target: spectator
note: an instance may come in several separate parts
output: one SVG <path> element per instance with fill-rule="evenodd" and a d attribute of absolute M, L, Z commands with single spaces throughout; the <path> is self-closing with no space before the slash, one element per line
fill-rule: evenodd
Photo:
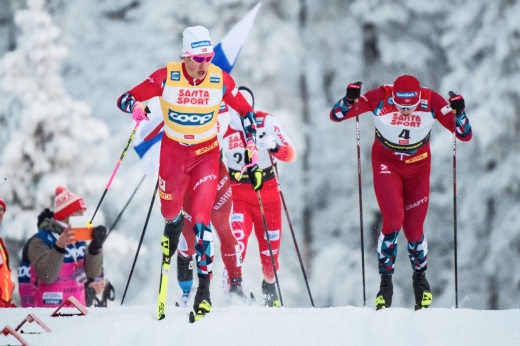
<path fill-rule="evenodd" d="M 2 238 L 0 236 L 0 308 L 7 307 L 16 307 L 16 305 L 12 303 L 12 293 L 14 289 L 15 285 L 11 278 L 11 271 L 9 265 L 9 255 L 6 248 Z M 0 198 L 0 225 L 2 224 L 3 218 L 6 211 L 6 205 L 3 199 Z"/>
<path fill-rule="evenodd" d="M 60 185 L 56 190 L 54 213 L 47 209 L 38 216 L 38 227 L 39 231 L 26 242 L 22 256 L 22 264 L 26 270 L 19 269 L 19 282 L 24 279 L 20 274 L 30 275 L 30 287 L 27 291 L 27 285 L 20 288 L 23 305 L 39 307 L 57 307 L 73 295 L 81 304 L 86 305 L 85 294 L 85 284 L 89 278 L 97 278 L 103 275 L 103 260 L 102 245 L 106 238 L 107 232 L 105 226 L 98 226 L 92 229 L 92 239 L 89 245 L 84 240 L 77 240 L 75 232 L 70 226 L 70 216 L 83 216 L 86 209 L 83 199 Z M 105 284 L 93 285 L 97 295 L 103 292 Z"/>

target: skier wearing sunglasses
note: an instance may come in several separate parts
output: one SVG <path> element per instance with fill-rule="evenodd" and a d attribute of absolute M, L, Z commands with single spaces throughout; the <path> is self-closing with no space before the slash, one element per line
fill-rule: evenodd
<path fill-rule="evenodd" d="M 152 138 L 164 127 L 165 134 L 162 138 L 159 171 L 159 190 L 162 214 L 165 220 L 165 227 L 161 242 L 163 257 L 157 319 L 165 318 L 164 310 L 170 261 L 177 248 L 184 221 L 182 208 L 186 190 L 191 190 L 191 200 L 190 211 L 196 238 L 195 246 L 199 284 L 195 297 L 194 310 L 190 317 L 190 323 L 198 320 L 211 310 L 211 304 L 209 287 L 212 275 L 213 251 L 213 237 L 210 225 L 211 212 L 217 191 L 219 171 L 219 144 L 217 138 L 217 121 L 221 101 L 225 102 L 237 110 L 241 117 L 243 127 L 247 137 L 247 149 L 252 157 L 251 163 L 243 168 L 253 172 L 252 186 L 257 190 L 261 189 L 263 173 L 257 164 L 258 157 L 256 145 L 256 128 L 253 109 L 238 91 L 234 80 L 230 75 L 211 63 L 214 53 L 208 29 L 201 26 L 187 27 L 183 32 L 182 62 L 170 62 L 164 67 L 154 72 L 144 81 L 119 97 L 116 105 L 123 111 L 131 114 L 136 123 L 147 119 L 147 108 L 143 102 L 159 95 L 164 122 L 153 129 L 147 138 Z"/>

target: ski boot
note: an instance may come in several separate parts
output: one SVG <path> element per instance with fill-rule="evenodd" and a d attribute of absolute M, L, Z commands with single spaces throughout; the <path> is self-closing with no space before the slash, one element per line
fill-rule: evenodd
<path fill-rule="evenodd" d="M 428 308 L 432 302 L 432 294 L 430 290 L 430 286 L 427 280 L 425 275 L 425 271 L 418 272 L 414 271 L 412 279 L 413 279 L 413 286 L 415 298 L 415 310 L 424 309 Z"/>
<path fill-rule="evenodd" d="M 240 277 L 236 277 L 238 278 L 234 278 L 230 279 L 230 284 L 229 293 L 238 297 L 242 299 L 247 299 L 247 298 L 243 292 L 243 289 L 241 284 L 242 282 L 242 278 Z"/>
<path fill-rule="evenodd" d="M 176 306 L 181 307 L 187 307 L 192 289 L 193 283 L 193 261 L 191 257 L 186 258 L 178 254 L 177 257 L 177 277 L 179 286 L 182 291 L 182 295 L 179 300 L 176 304 Z"/>
<path fill-rule="evenodd" d="M 199 278 L 199 284 L 195 295 L 193 311 L 191 310 L 189 320 L 191 324 L 203 318 L 207 313 L 211 312 L 212 309 L 210 297 L 210 278 L 208 277 L 206 278 Z"/>
<path fill-rule="evenodd" d="M 380 289 L 377 294 L 375 302 L 376 310 L 384 309 L 390 307 L 392 303 L 393 290 L 392 275 L 388 274 L 381 274 L 381 278 Z"/>
<path fill-rule="evenodd" d="M 238 298 L 239 301 L 246 304 L 250 305 L 255 301 L 254 297 L 252 293 L 250 293 L 250 297 L 247 296 L 243 291 L 242 284 L 241 286 L 242 281 L 242 277 L 238 277 L 230 279 L 230 283 L 229 294 L 232 301 L 234 297 L 235 298 Z"/>
<path fill-rule="evenodd" d="M 281 307 L 281 301 L 279 300 L 275 285 L 273 282 L 273 284 L 267 283 L 264 279 L 262 282 L 262 296 L 264 300 L 264 305 L 270 307 Z"/>

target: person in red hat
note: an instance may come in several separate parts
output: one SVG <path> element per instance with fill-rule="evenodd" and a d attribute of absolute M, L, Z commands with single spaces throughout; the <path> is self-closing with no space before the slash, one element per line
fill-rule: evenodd
<path fill-rule="evenodd" d="M 378 261 L 381 278 L 380 289 L 376 296 L 376 309 L 389 308 L 392 302 L 393 288 L 392 278 L 397 252 L 397 237 L 402 228 L 408 242 L 407 249 L 413 272 L 412 279 L 416 305 L 416 309 L 428 308 L 432 301 L 432 294 L 426 277 L 428 246 L 423 226 L 427 212 L 430 190 L 431 155 L 429 141 L 432 127 L 436 120 L 446 129 L 455 133 L 457 138 L 462 141 L 469 141 L 472 137 L 472 130 L 465 112 L 465 101 L 461 95 L 451 94 L 448 102 L 436 91 L 422 86 L 416 77 L 409 75 L 401 75 L 392 84 L 383 85 L 361 95 L 361 82 L 352 83 L 347 86 L 345 96 L 336 103 L 330 112 L 330 120 L 339 122 L 367 112 L 374 114 L 375 138 L 372 148 L 372 162 L 374 189 L 383 220 L 382 228 L 378 241 Z"/>
<path fill-rule="evenodd" d="M 0 308 L 7 307 L 17 307 L 12 301 L 12 293 L 15 287 L 14 283 L 11 279 L 11 271 L 9 265 L 9 255 L 6 247 L 2 238 L 0 236 Z M 2 224 L 3 218 L 6 211 L 6 205 L 3 199 L 0 198 L 0 225 Z"/>
<path fill-rule="evenodd" d="M 23 248 L 18 280 L 22 306 L 47 307 L 56 307 L 60 305 L 72 296 L 85 306 L 85 284 L 89 278 L 98 278 L 103 276 L 103 259 L 102 246 L 108 233 L 104 226 L 93 227 L 90 243 L 84 240 L 77 239 L 76 231 L 70 227 L 70 218 L 74 216 L 83 216 L 86 209 L 83 199 L 64 187 L 58 186 L 55 193 L 54 213 L 46 208 L 38 217 L 38 232 L 27 241 Z M 102 282 L 95 287 L 98 294 L 105 290 Z"/>

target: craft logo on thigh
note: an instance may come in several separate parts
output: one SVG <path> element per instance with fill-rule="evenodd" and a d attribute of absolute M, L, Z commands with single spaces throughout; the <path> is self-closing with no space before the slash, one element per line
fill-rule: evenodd
<path fill-rule="evenodd" d="M 218 177 L 214 174 L 210 174 L 202 178 L 194 185 L 193 190 L 194 191 L 202 184 L 208 181 L 212 180 L 216 180 L 217 178 Z"/>

